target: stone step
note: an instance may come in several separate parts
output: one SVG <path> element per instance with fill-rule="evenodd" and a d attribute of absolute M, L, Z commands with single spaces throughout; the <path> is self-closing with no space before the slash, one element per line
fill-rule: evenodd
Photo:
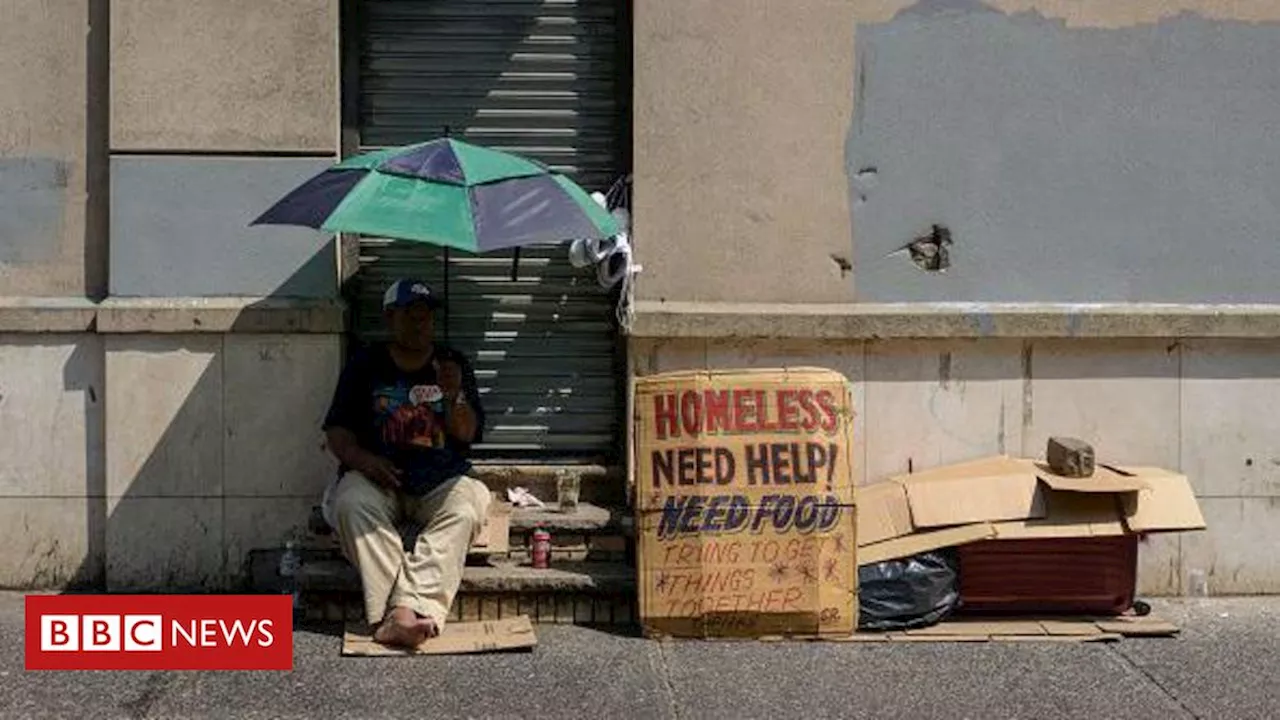
<path fill-rule="evenodd" d="M 476 566 L 465 567 L 460 591 L 464 593 L 534 593 L 607 594 L 634 593 L 636 588 L 635 569 L 622 563 L 581 562 L 560 564 L 547 569 L 538 569 L 518 564 L 501 564 Z M 359 577 L 354 567 L 344 560 L 331 559 L 304 563 L 297 578 L 299 588 L 306 591 L 360 593 Z"/>
<path fill-rule="evenodd" d="M 470 566 L 465 568 L 461 587 L 450 613 L 451 621 L 498 619 L 523 614 L 540 623 L 565 623 L 599 625 L 632 625 L 635 621 L 636 578 L 634 569 L 624 563 L 561 563 L 544 570 L 513 564 Z M 311 559 L 303 563 L 297 581 L 307 619 L 315 620 L 360 620 L 363 616 L 359 577 L 354 568 L 343 559 Z"/>
<path fill-rule="evenodd" d="M 460 593 L 450 610 L 448 620 L 452 622 L 502 619 L 524 615 L 541 624 L 570 624 L 635 628 L 638 622 L 634 595 L 585 596 L 562 593 Z M 301 595 L 303 617 L 310 622 L 365 621 L 365 613 L 360 596 L 350 593 L 331 593 L 305 592 Z"/>
<path fill-rule="evenodd" d="M 510 520 L 511 531 L 529 531 L 541 525 L 554 532 L 560 531 L 578 534 L 613 534 L 632 535 L 634 531 L 634 521 L 630 513 L 624 510 L 607 508 L 588 503 L 581 503 L 574 512 L 562 512 L 555 506 L 540 508 L 513 508 Z"/>
<path fill-rule="evenodd" d="M 540 508 L 512 508 L 510 523 L 514 547 L 517 536 L 521 545 L 524 541 L 523 535 L 540 525 L 549 529 L 552 533 L 563 532 L 579 535 L 612 534 L 630 536 L 634 534 L 634 519 L 628 511 L 603 507 L 589 503 L 581 503 L 574 512 L 562 512 L 555 506 Z M 319 536 L 330 536 L 333 532 L 324 519 L 319 505 L 313 507 L 308 527 L 312 533 Z"/>
<path fill-rule="evenodd" d="M 558 496 L 558 485 L 561 477 L 567 475 L 578 478 L 581 501 L 606 506 L 625 506 L 627 502 L 625 474 L 621 467 L 586 464 L 515 464 L 508 462 L 481 461 L 474 464 L 471 475 L 485 483 L 491 491 L 496 492 L 505 497 L 508 488 L 524 487 L 540 500 L 549 504 L 555 504 Z"/>

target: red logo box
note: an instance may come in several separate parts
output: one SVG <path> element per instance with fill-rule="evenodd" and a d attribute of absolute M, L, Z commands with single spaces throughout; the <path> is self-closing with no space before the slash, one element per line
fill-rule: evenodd
<path fill-rule="evenodd" d="M 287 595 L 80 595 L 30 596 L 25 597 L 25 665 L 27 670 L 293 670 L 293 632 L 292 597 Z"/>

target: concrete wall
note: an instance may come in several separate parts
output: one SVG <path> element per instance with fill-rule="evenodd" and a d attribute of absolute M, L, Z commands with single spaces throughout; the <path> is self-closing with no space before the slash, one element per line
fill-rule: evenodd
<path fill-rule="evenodd" d="M 53 587 L 104 584 L 108 590 L 208 590 L 236 587 L 249 549 L 280 546 L 292 531 L 299 530 L 337 467 L 323 449 L 319 424 L 338 373 L 341 341 L 337 334 L 0 335 L 0 453 L 0 587 Z"/>
<path fill-rule="evenodd" d="M 842 150 L 852 108 L 853 34 L 859 3 L 854 0 L 738 3 L 731 12 L 714 0 L 636 3 L 634 14 L 634 233 L 638 261 L 645 267 L 636 284 L 637 298 L 700 301 L 836 302 L 853 298 L 851 279 L 832 255 L 848 263 L 851 254 L 847 189 Z"/>
<path fill-rule="evenodd" d="M 1210 20 L 1194 13 L 1126 28 L 1068 28 L 1063 21 L 1031 13 L 1009 16 L 975 2 L 953 11 L 913 8 L 886 22 L 858 27 L 858 109 L 850 127 L 847 171 L 854 189 L 855 281 L 859 299 L 872 301 L 1273 302 L 1279 300 L 1280 245 L 1274 238 L 1280 212 L 1271 189 L 1280 183 L 1280 163 L 1275 162 L 1274 118 L 1280 117 L 1280 24 Z M 903 248 L 935 224 L 951 230 L 950 267 L 945 274 L 922 271 Z"/>
<path fill-rule="evenodd" d="M 681 369 L 817 365 L 841 371 L 853 382 L 857 417 L 855 436 L 856 477 L 862 485 L 895 474 L 998 453 L 1039 456 L 1050 434 L 1078 435 L 1095 444 L 1101 459 L 1122 464 L 1153 465 L 1185 471 L 1195 489 L 1209 529 L 1201 532 L 1150 536 L 1140 547 L 1139 586 L 1144 595 L 1182 594 L 1191 569 L 1205 570 L 1214 594 L 1280 593 L 1280 559 L 1270 550 L 1280 543 L 1280 442 L 1270 408 L 1280 401 L 1280 341 L 1026 340 L 997 339 L 910 341 L 637 340 L 632 345 L 638 375 Z"/>
<path fill-rule="evenodd" d="M 332 159 L 294 158 L 170 156 L 116 156 L 112 160 L 112 192 L 110 288 L 113 296 L 233 296 L 334 297 L 337 292 L 336 253 L 332 236 L 303 228 L 272 226 L 249 227 L 251 221 L 288 191 L 332 163 Z"/>
<path fill-rule="evenodd" d="M 86 291 L 86 234 L 95 230 L 86 227 L 88 131 L 86 116 L 88 104 L 88 42 L 85 30 L 89 20 L 89 0 L 13 0 L 0 6 L 0 296 L 82 296 Z"/>
<path fill-rule="evenodd" d="M 905 0 L 834 0 L 765 4 L 726 14 L 718 3 L 703 1 L 639 5 L 635 33 L 635 246 L 644 269 L 636 288 L 640 300 L 818 303 L 858 300 L 1270 302 L 1278 296 L 1270 280 L 1280 263 L 1271 228 L 1280 212 L 1266 189 L 1279 179 L 1268 160 L 1280 47 L 1280 4 L 1257 1 Z M 952 229 L 951 268 L 944 274 L 921 271 L 901 249 L 936 222 Z"/>
<path fill-rule="evenodd" d="M 111 4 L 111 127 L 112 237 L 110 259 L 111 294 L 118 296 L 241 296 L 334 297 L 337 291 L 336 252 L 331 237 L 303 229 L 280 227 L 249 228 L 248 223 L 295 186 L 336 160 L 339 145 L 338 80 L 338 0 L 165 3 L 124 0 Z M 314 157 L 276 157 L 281 153 L 307 153 Z"/>
<path fill-rule="evenodd" d="M 337 1 L 148 3 L 120 0 L 17 0 L 0 4 L 0 429 L 0 587 L 213 590 L 234 587 L 249 549 L 277 545 L 301 525 L 336 468 L 321 446 L 319 423 L 338 373 L 343 313 L 335 301 L 337 271 L 332 240 L 309 230 L 246 228 L 249 221 L 298 182 L 331 162 L 338 150 Z"/>
<path fill-rule="evenodd" d="M 107 586 L 111 591 L 157 587 L 203 589 L 230 587 L 239 578 L 249 549 L 281 546 L 292 531 L 300 530 L 337 467 L 323 448 L 319 427 L 338 373 L 341 354 L 338 336 L 209 334 L 113 335 L 106 339 L 106 499 L 105 554 Z M 136 402 L 140 387 L 146 389 L 147 403 Z"/>
<path fill-rule="evenodd" d="M 338 0 L 238 0 L 167 2 L 148 0 L 111 0 L 112 121 L 110 142 L 115 150 L 202 151 L 316 151 L 332 154 L 338 144 Z"/>

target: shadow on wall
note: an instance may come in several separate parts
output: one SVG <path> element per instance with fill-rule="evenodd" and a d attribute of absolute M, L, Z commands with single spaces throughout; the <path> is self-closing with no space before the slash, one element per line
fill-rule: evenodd
<path fill-rule="evenodd" d="M 319 429 L 343 356 L 339 335 L 233 333 L 104 335 L 107 384 L 97 395 L 103 421 L 86 525 L 91 553 L 76 575 L 75 585 L 119 591 L 200 591 L 232 587 L 244 578 L 247 555 L 254 549 L 280 546 L 291 532 L 302 527 L 336 468 L 323 448 Z M 114 297 L 265 296 L 272 301 L 284 298 L 329 298 L 337 295 L 333 244 L 306 230 L 246 227 L 252 217 L 330 161 L 298 158 L 169 158 L 113 157 L 111 284 Z M 618 420 L 607 412 L 618 382 L 609 302 L 592 303 L 569 291 L 594 277 L 568 269 L 565 249 L 525 252 L 518 280 L 510 281 L 510 258 L 464 257 L 450 277 L 450 290 L 470 298 L 455 304 L 450 339 L 475 356 L 485 389 L 491 437 L 502 437 L 503 425 L 515 427 L 511 443 L 531 445 L 590 434 L 608 446 Z M 463 14 L 446 20 L 460 33 L 452 41 L 492 56 L 491 71 L 467 78 L 442 61 L 437 74 L 463 98 L 447 104 L 422 96 L 428 114 L 448 104 L 453 115 L 416 117 L 413 136 L 387 138 L 387 145 L 409 142 L 438 134 L 426 128 L 448 125 L 468 140 L 500 146 L 503 135 L 548 148 L 551 163 L 595 162 L 569 153 L 572 139 L 528 130 L 540 121 L 512 121 L 510 112 L 543 90 L 561 94 L 565 112 L 578 113 L 582 123 L 598 122 L 602 108 L 591 105 L 605 71 L 583 60 L 563 59 L 564 49 L 536 48 L 541 16 L 556 16 L 552 28 L 582 11 L 595 24 L 615 2 L 606 1 L 559 6 L 528 2 L 526 41 L 503 49 L 470 38 L 486 21 L 465 3 L 453 3 Z M 399 275 L 441 275 L 437 249 L 411 247 L 398 259 L 368 268 L 375 298 L 386 280 Z M 554 346 L 551 333 L 586 323 L 590 337 L 581 348 Z M 410 44 L 409 55 L 387 61 L 419 67 L 441 49 Z M 585 352 L 596 353 L 589 371 L 556 372 L 565 358 Z M 383 0 L 370 5 L 421 14 L 427 5 Z M 367 93 L 377 93 L 377 82 L 420 82 L 392 74 L 362 80 Z M 512 82 L 530 83 L 525 94 L 506 92 Z M 593 42 L 590 28 L 573 43 Z M 600 191 L 614 178 L 601 176 Z"/>
<path fill-rule="evenodd" d="M 258 332 L 258 324 L 296 311 L 279 309 L 281 302 L 326 304 L 338 297 L 334 240 L 311 230 L 291 228 L 247 228 L 251 219 L 328 160 L 127 158 L 115 165 L 112 262 L 113 298 L 193 298 L 221 296 L 259 297 L 243 309 L 231 332 L 165 332 L 98 335 L 103 355 L 91 359 L 78 352 L 65 367 L 67 389 L 78 389 L 86 363 L 105 362 L 105 382 L 87 390 L 89 480 L 85 528 L 89 553 L 71 582 L 75 588 L 193 591 L 232 588 L 242 576 L 245 557 L 253 547 L 279 546 L 292 531 L 305 527 L 308 512 L 337 468 L 324 450 L 319 427 L 337 376 L 342 349 L 341 333 Z"/>

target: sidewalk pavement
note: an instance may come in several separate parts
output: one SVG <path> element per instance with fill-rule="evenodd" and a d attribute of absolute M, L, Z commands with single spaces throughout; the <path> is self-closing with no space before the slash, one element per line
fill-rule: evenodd
<path fill-rule="evenodd" d="M 337 635 L 305 630 L 295 635 L 295 670 L 290 673 L 25 673 L 22 656 L 22 595 L 0 592 L 0 641 L 8 650 L 0 661 L 0 718 L 330 718 L 418 717 L 423 718 L 792 718 L 1121 718 L 1142 719 L 1280 717 L 1280 597 L 1153 602 L 1154 612 L 1181 625 L 1183 632 L 1173 639 L 1127 639 L 1115 644 L 959 643 L 864 644 L 860 643 L 655 642 L 574 627 L 539 627 L 539 647 L 532 653 L 434 658 L 342 658 Z"/>

